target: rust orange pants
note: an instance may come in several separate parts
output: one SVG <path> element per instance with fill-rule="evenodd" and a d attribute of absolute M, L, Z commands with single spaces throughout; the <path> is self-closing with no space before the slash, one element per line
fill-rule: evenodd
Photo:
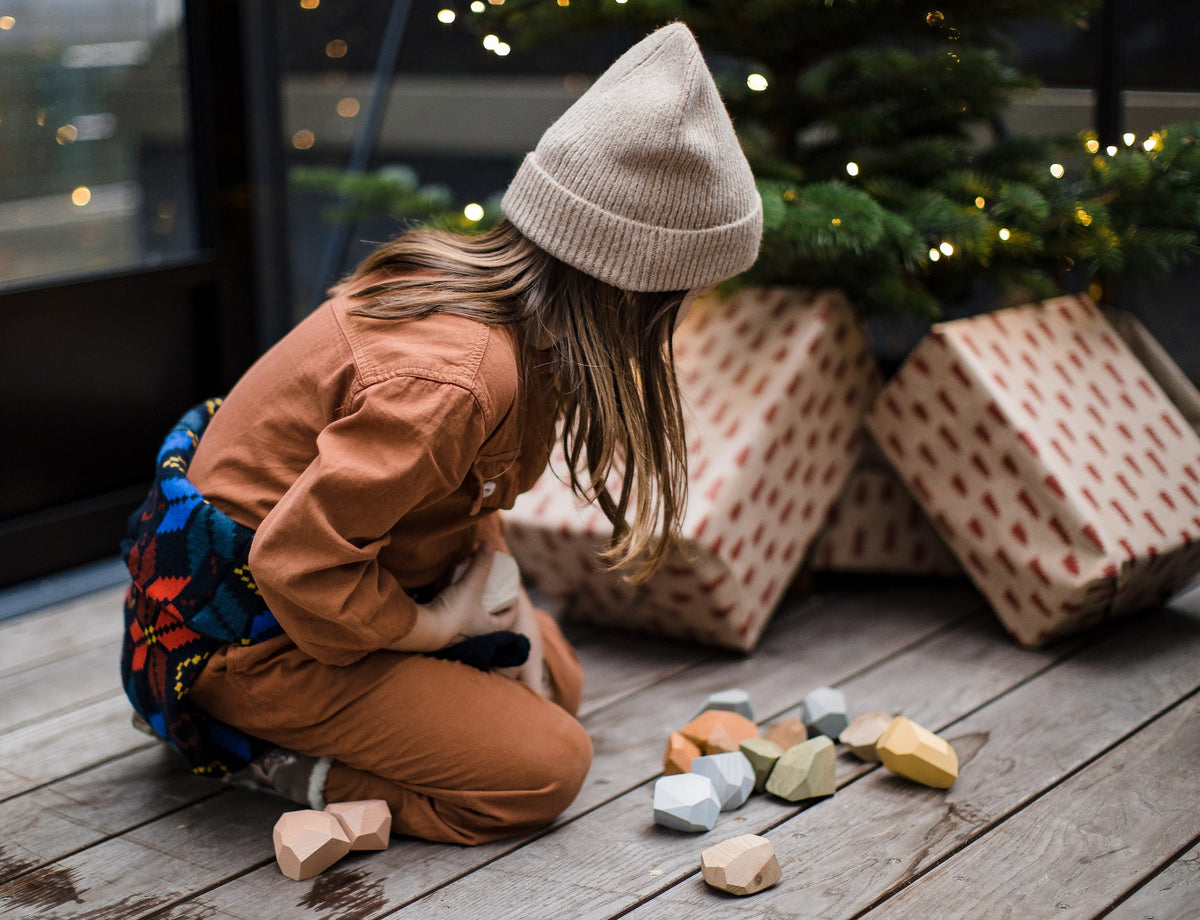
<path fill-rule="evenodd" d="M 578 657 L 551 618 L 539 611 L 546 663 L 556 697 L 551 703 L 514 679 L 422 655 L 380 651 L 346 667 L 325 665 L 304 654 L 285 636 L 250 646 L 229 646 L 214 655 L 191 687 L 192 700 L 216 718 L 270 743 L 308 755 L 334 758 L 324 790 L 328 802 L 376 798 L 387 800 L 393 815 L 392 833 L 472 845 L 527 832 L 550 822 L 575 798 L 591 762 L 592 744 L 575 715 L 581 698 L 582 672 Z"/>

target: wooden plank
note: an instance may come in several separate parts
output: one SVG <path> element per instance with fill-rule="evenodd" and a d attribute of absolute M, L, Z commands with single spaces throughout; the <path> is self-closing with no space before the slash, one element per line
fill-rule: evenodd
<path fill-rule="evenodd" d="M 1197 844 L 1146 882 L 1110 913 L 1104 915 L 1107 920 L 1164 920 L 1194 916 L 1200 903 L 1200 844 Z"/>
<path fill-rule="evenodd" d="M 766 717 L 795 706 L 812 686 L 843 679 L 941 631 L 950 623 L 965 616 L 992 643 L 1010 647 L 973 591 L 965 588 L 941 591 L 934 597 L 918 589 L 810 599 L 794 612 L 779 616 L 771 625 L 754 657 L 728 656 L 694 667 L 673 679 L 596 712 L 584 721 L 595 743 L 596 757 L 583 790 L 550 836 L 538 840 L 534 852 L 556 861 L 557 843 L 564 834 L 586 838 L 607 820 L 573 819 L 607 801 L 616 799 L 618 813 L 629 808 L 627 790 L 637 799 L 637 819 L 614 817 L 615 827 L 630 826 L 630 835 L 644 832 L 649 813 L 644 784 L 660 772 L 662 751 L 669 728 L 686 721 L 710 692 L 734 685 L 747 689 Z M 353 915 L 364 920 L 391 912 L 413 900 L 514 850 L 523 854 L 522 840 L 508 841 L 476 848 L 455 848 L 412 840 L 400 840 L 353 871 L 353 877 L 329 873 L 307 884 L 313 891 L 372 892 L 370 910 Z M 242 919 L 309 917 L 295 883 L 286 882 L 272 868 L 253 872 L 195 898 L 186 909 L 201 907 Z M 543 883 L 523 892 L 517 902 L 532 890 L 557 899 L 558 883 Z M 181 905 L 156 920 L 183 920 L 191 917 Z M 340 910 L 336 896 L 321 902 L 331 911 Z M 489 914 L 499 907 L 488 894 L 483 901 Z M 477 903 L 465 915 L 475 915 Z"/>
<path fill-rule="evenodd" d="M 274 862 L 270 830 L 284 803 L 271 797 L 230 789 L 217 801 L 204 802 L 171 816 L 84 850 L 0 885 L 0 910 L 25 918 L 90 918 L 107 917 L 131 920 L 172 904 L 196 890 L 218 883 L 248 866 Z"/>
<path fill-rule="evenodd" d="M 130 705 L 120 691 L 112 696 L 0 735 L 0 801 L 118 756 L 155 744 L 130 726 Z"/>
<path fill-rule="evenodd" d="M 137 826 L 182 809 L 197 801 L 223 792 L 228 788 L 216 780 L 198 777 L 185 771 L 179 758 L 162 744 L 118 759 L 0 803 L 0 882 L 6 881 Z"/>
<path fill-rule="evenodd" d="M 122 601 L 124 588 L 111 588 L 0 624 L 0 676 L 28 669 L 108 643 L 121 635 L 123 628 Z"/>
<path fill-rule="evenodd" d="M 798 807 L 769 796 L 755 796 L 739 811 L 722 816 L 713 832 L 698 835 L 682 834 L 653 825 L 650 810 L 651 787 L 648 783 L 553 833 L 405 907 L 404 917 L 456 916 L 469 914 L 474 904 L 489 903 L 489 917 L 608 917 L 626 911 L 696 871 L 701 849 L 733 835 L 762 832 L 795 814 Z M 873 707 L 886 698 L 894 708 L 917 713 L 935 725 L 968 711 L 1050 665 L 1058 653 L 1020 650 L 1004 637 L 989 616 L 970 619 L 860 673 L 840 685 L 854 708 Z M 843 755 L 838 766 L 840 785 L 870 768 Z M 804 667 L 788 673 L 798 697 L 811 688 Z M 663 916 L 689 916 L 672 904 Z M 553 897 L 538 897 L 549 889 Z M 797 648 L 792 656 L 804 659 Z"/>
<path fill-rule="evenodd" d="M 1200 834 L 1199 784 L 1194 766 L 1200 758 L 1200 698 L 1194 695 L 992 831 L 865 916 L 874 920 L 886 917 L 937 916 L 942 920 L 957 918 L 1020 918 L 1053 916 L 1070 920 L 1096 917 L 1144 877 L 1147 866 L 1159 865 Z"/>
<path fill-rule="evenodd" d="M 592 633 L 575 645 L 584 666 L 584 697 L 579 714 L 582 719 L 703 662 L 718 658 L 728 658 L 728 654 L 708 648 L 651 637 L 639 637 L 633 642 L 627 633 L 605 630 Z"/>
<path fill-rule="evenodd" d="M 769 833 L 786 876 L 779 885 L 744 902 L 715 901 L 691 865 L 673 879 L 677 885 L 629 917 L 686 916 L 697 918 L 785 914 L 802 904 L 805 915 L 827 918 L 855 917 L 912 881 L 1104 751 L 1200 685 L 1200 617 L 1161 610 L 1108 632 L 1108 636 L 943 731 L 962 759 L 960 776 L 948 792 L 919 788 L 879 768 L 829 799 L 772 828 Z M 933 729 L 945 721 L 927 715 L 920 719 Z M 996 916 L 988 910 L 974 916 Z"/>
<path fill-rule="evenodd" d="M 120 691 L 119 663 L 120 659 L 120 637 L 111 637 L 96 647 L 27 669 L 14 672 L 0 678 L 0 733 L 11 730 L 27 723 L 52 717 L 55 713 L 86 704 Z"/>

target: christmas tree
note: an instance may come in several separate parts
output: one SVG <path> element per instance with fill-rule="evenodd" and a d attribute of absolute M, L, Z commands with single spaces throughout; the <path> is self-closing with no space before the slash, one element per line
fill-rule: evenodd
<path fill-rule="evenodd" d="M 1137 144 L 1103 148 L 1094 133 L 1059 139 L 1013 135 L 1004 127 L 1004 113 L 1016 94 L 1037 84 L 1005 62 L 1005 26 L 1034 19 L 1084 28 L 1099 0 L 946 0 L 937 6 L 902 0 L 491 0 L 470 5 L 476 15 L 461 19 L 490 40 L 510 43 L 516 56 L 568 31 L 624 27 L 632 38 L 677 19 L 688 24 L 708 56 L 759 182 L 766 222 L 762 257 L 747 278 L 758 283 L 840 287 L 864 314 L 898 313 L 930 317 L 974 297 L 995 303 L 1006 294 L 1034 299 L 1121 278 L 1154 277 L 1197 252 L 1200 230 L 1200 124 L 1171 125 Z"/>

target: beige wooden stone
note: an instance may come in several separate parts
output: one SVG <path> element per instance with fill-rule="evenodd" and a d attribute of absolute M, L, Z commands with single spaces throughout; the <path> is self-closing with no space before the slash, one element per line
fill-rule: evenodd
<path fill-rule="evenodd" d="M 316 876 L 350 852 L 350 839 L 336 816 L 327 812 L 307 809 L 287 812 L 280 816 L 273 829 L 274 850 L 280 870 L 286 877 L 296 880 L 303 880 Z"/>
<path fill-rule="evenodd" d="M 770 725 L 762 736 L 774 742 L 784 751 L 808 739 L 808 732 L 804 725 L 799 718 L 792 717 L 778 721 Z"/>
<path fill-rule="evenodd" d="M 877 743 L 877 749 L 881 762 L 891 771 L 919 783 L 936 788 L 948 788 L 958 776 L 958 758 L 950 744 L 932 732 L 904 717 L 896 717 L 884 732 Z"/>
<path fill-rule="evenodd" d="M 740 750 L 750 762 L 755 774 L 754 791 L 760 793 L 764 791 L 766 781 L 779 758 L 783 755 L 783 749 L 774 742 L 766 738 L 744 740 L 740 746 Z"/>
<path fill-rule="evenodd" d="M 764 837 L 753 835 L 744 835 L 721 842 L 704 850 L 701 855 L 701 867 L 704 880 L 709 886 L 740 896 L 752 894 L 775 885 L 782 877 L 781 869 L 771 843 Z"/>
<path fill-rule="evenodd" d="M 350 847 L 351 851 L 368 850 L 386 850 L 389 844 L 391 829 L 391 814 L 387 803 L 380 799 L 372 799 L 328 804 L 325 810 L 337 818 L 350 839 Z"/>
<path fill-rule="evenodd" d="M 867 762 L 879 762 L 880 759 L 876 750 L 878 739 L 890 724 L 894 716 L 880 711 L 875 711 L 855 717 L 837 739 L 860 759 Z"/>
<path fill-rule="evenodd" d="M 831 795 L 836 791 L 836 756 L 833 742 L 824 735 L 803 742 L 785 751 L 776 764 L 769 777 L 765 786 L 767 792 L 791 802 Z"/>
<path fill-rule="evenodd" d="M 703 753 L 697 744 L 677 732 L 671 732 L 664 755 L 663 772 L 666 776 L 690 772 L 692 761 Z"/>
<path fill-rule="evenodd" d="M 756 724 L 738 713 L 720 710 L 707 710 L 686 724 L 680 731 L 682 735 L 697 744 L 705 754 L 721 753 L 738 750 L 741 741 L 760 735 Z"/>

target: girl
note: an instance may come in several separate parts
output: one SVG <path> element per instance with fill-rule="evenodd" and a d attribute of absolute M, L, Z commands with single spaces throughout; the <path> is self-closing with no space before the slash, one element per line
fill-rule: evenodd
<path fill-rule="evenodd" d="M 184 420 L 164 446 L 156 489 L 135 518 L 127 552 L 134 581 L 127 604 L 126 687 L 138 713 L 200 772 L 236 774 L 305 804 L 381 797 L 392 807 L 394 833 L 472 844 L 529 831 L 554 819 L 575 797 L 589 766 L 592 746 L 574 714 L 581 698 L 581 665 L 555 624 L 522 593 L 512 608 L 489 614 L 479 600 L 497 549 L 505 547 L 498 514 L 541 475 L 560 427 L 574 489 L 601 507 L 615 529 L 606 562 L 642 580 L 663 564 L 684 509 L 686 464 L 680 406 L 671 357 L 671 334 L 695 292 L 748 268 L 757 256 L 762 206 L 727 115 L 691 33 L 679 23 L 651 34 L 620 58 L 548 131 L 522 164 L 503 200 L 504 222 L 477 237 L 416 230 L 380 247 L 314 312 L 254 365 L 219 405 L 211 403 Z M 467 573 L 451 584 L 450 573 L 466 559 Z"/>

